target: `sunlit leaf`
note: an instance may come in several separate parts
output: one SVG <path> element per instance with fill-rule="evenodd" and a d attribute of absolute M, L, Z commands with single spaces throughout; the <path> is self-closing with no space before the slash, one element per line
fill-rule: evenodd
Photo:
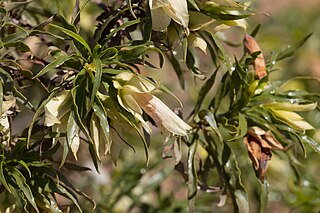
<path fill-rule="evenodd" d="M 177 165 L 181 160 L 182 156 L 181 139 L 176 137 L 174 140 L 173 146 L 173 150 L 175 161 L 175 165 Z"/>
<path fill-rule="evenodd" d="M 268 184 L 267 182 L 263 183 L 259 182 L 260 184 L 260 194 L 259 207 L 259 211 L 260 213 L 264 213 L 268 203 Z"/>
<path fill-rule="evenodd" d="M 22 104 L 28 108 L 29 108 L 35 112 L 36 111 L 34 107 L 30 101 L 19 91 L 17 89 L 14 85 L 13 82 L 13 80 L 9 73 L 0 67 L 0 76 L 3 82 L 3 85 L 4 89 L 11 91 L 18 101 Z"/>
<path fill-rule="evenodd" d="M 126 28 L 137 24 L 141 22 L 141 20 L 139 19 L 134 19 L 136 20 L 129 21 L 124 23 L 120 26 L 116 28 L 112 31 L 102 40 L 102 44 L 104 44 L 108 42 L 113 36 L 121 30 L 125 29 Z"/>
<path fill-rule="evenodd" d="M 72 153 L 76 160 L 77 160 L 77 153 L 79 149 L 80 143 L 80 139 L 79 132 L 80 130 L 75 120 L 73 111 L 71 111 L 68 121 L 67 126 L 67 132 L 66 130 L 67 136 L 67 141 Z"/>
<path fill-rule="evenodd" d="M 85 40 L 78 34 L 77 34 L 74 32 L 65 28 L 52 24 L 49 25 L 51 26 L 58 29 L 77 41 L 78 42 L 85 47 L 85 49 L 90 53 L 88 54 L 92 55 L 91 49 Z"/>
<path fill-rule="evenodd" d="M 188 200 L 189 212 L 193 212 L 195 208 L 195 202 L 197 191 L 197 180 L 195 164 L 195 156 L 197 148 L 198 140 L 198 135 L 194 135 L 192 139 L 192 143 L 190 147 L 189 146 L 188 157 Z"/>
<path fill-rule="evenodd" d="M 206 81 L 202 87 L 201 88 L 198 94 L 198 98 L 196 102 L 195 109 L 194 108 L 195 113 L 197 113 L 201 107 L 202 104 L 206 96 L 211 88 L 212 88 L 216 78 L 216 76 L 218 72 L 219 66 Z"/>
<path fill-rule="evenodd" d="M 106 110 L 104 109 L 103 105 L 100 100 L 99 98 L 95 104 L 94 102 L 93 109 L 95 113 L 99 119 L 100 125 L 102 130 L 103 131 L 99 133 L 103 135 L 106 140 L 104 143 L 105 143 L 105 153 L 108 153 L 110 150 L 111 145 L 110 136 L 110 130 L 109 123 Z"/>
<path fill-rule="evenodd" d="M 1 161 L 0 162 L 0 181 L 7 190 L 11 193 L 11 191 L 9 185 L 7 183 L 6 178 L 4 173 L 5 169 L 4 171 L 5 167 L 4 166 L 5 160 L 4 162 L 3 156 L 0 156 Z"/>
<path fill-rule="evenodd" d="M 39 213 L 39 210 L 36 203 L 35 199 L 29 186 L 27 185 L 26 180 L 22 173 L 17 169 L 16 168 L 12 168 L 9 172 L 11 174 L 12 174 L 15 180 L 15 181 L 20 189 L 23 193 L 27 199 L 36 211 L 37 212 Z"/>
<path fill-rule="evenodd" d="M 290 46 L 281 52 L 277 54 L 276 59 L 278 61 L 282 60 L 283 59 L 287 58 L 295 54 L 296 51 L 311 37 L 312 33 L 308 35 L 302 39 L 302 40 L 295 44 L 291 46 Z"/>
<path fill-rule="evenodd" d="M 47 73 L 48 72 L 53 70 L 64 64 L 64 62 L 66 62 L 68 60 L 72 59 L 72 54 L 71 56 L 67 55 L 64 55 L 56 59 L 49 64 L 45 66 L 42 70 L 33 77 L 34 78 L 32 79 L 37 78 Z"/>
<path fill-rule="evenodd" d="M 100 59 L 94 59 L 95 68 L 95 72 L 93 82 L 93 86 L 91 94 L 90 105 L 91 106 L 92 106 L 97 92 L 99 88 L 101 83 L 102 73 L 102 64 Z"/>

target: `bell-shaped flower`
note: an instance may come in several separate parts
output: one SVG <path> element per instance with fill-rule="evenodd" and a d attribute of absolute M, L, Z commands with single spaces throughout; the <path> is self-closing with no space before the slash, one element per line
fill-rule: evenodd
<path fill-rule="evenodd" d="M 13 99 L 3 101 L 0 115 L 0 133 L 1 137 L 0 141 L 4 144 L 9 144 L 11 135 L 10 132 L 10 126 L 9 119 L 7 115 L 8 113 L 9 115 L 9 110 L 10 108 L 15 106 L 16 100 L 15 98 L 11 98 Z"/>
<path fill-rule="evenodd" d="M 171 19 L 185 28 L 188 33 L 189 14 L 188 16 L 187 0 L 149 0 L 149 5 L 151 9 L 152 23 L 152 29 L 156 31 L 158 31 L 166 29 L 169 25 L 171 21 Z"/>
<path fill-rule="evenodd" d="M 45 113 L 45 118 L 44 125 L 49 127 L 51 126 L 58 125 L 62 124 L 61 120 L 65 115 L 70 113 L 70 110 L 72 102 L 71 95 L 70 91 L 66 90 L 60 92 L 50 100 L 49 101 L 44 107 Z"/>
<path fill-rule="evenodd" d="M 263 105 L 263 107 L 265 107 L 269 109 L 274 115 L 275 116 L 285 122 L 293 128 L 293 129 L 304 132 L 306 130 L 314 129 L 312 125 L 305 121 L 303 117 L 302 117 L 297 113 L 293 111 L 300 111 L 298 112 L 305 111 L 309 111 L 315 109 L 318 103 L 303 104 L 284 102 L 271 102 L 273 103 L 268 103 Z"/>
<path fill-rule="evenodd" d="M 72 99 L 70 90 L 65 90 L 60 92 L 50 100 L 48 102 L 44 107 L 45 115 L 44 125 L 50 127 L 52 127 L 52 131 L 65 133 L 67 132 L 67 128 L 68 122 L 70 115 L 72 103 Z M 62 137 L 58 138 L 58 140 L 61 144 L 68 143 L 75 158 L 77 159 L 76 153 L 78 152 L 80 142 L 79 131 L 71 138 L 71 141 L 67 141 L 66 137 Z"/>
<path fill-rule="evenodd" d="M 150 116 L 161 129 L 168 131 L 174 135 L 183 136 L 187 136 L 187 132 L 192 128 L 187 124 L 179 117 L 166 105 L 158 98 L 151 93 L 156 90 L 156 86 L 147 80 L 140 77 L 132 73 L 127 72 L 123 72 L 115 76 L 113 83 L 115 88 L 118 89 L 118 100 L 121 106 L 136 117 L 141 123 L 143 127 L 147 132 L 151 132 L 149 125 L 144 120 L 142 116 L 143 111 Z"/>

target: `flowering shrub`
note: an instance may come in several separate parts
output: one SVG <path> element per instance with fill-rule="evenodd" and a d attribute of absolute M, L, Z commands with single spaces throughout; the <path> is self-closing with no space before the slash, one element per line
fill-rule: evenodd
<path fill-rule="evenodd" d="M 81 213 L 83 208 L 78 199 L 84 198 L 92 203 L 92 210 L 97 206 L 91 198 L 72 184 L 63 168 L 81 172 L 89 169 L 71 162 L 70 158 L 81 161 L 79 153 L 84 143 L 97 172 L 104 160 L 110 156 L 115 165 L 127 146 L 134 150 L 140 147 L 131 139 L 125 139 L 124 134 L 136 134 L 143 145 L 146 158 L 145 168 L 150 164 L 149 150 L 155 127 L 164 135 L 163 141 L 172 145 L 171 151 L 174 158 L 176 171 L 180 172 L 188 190 L 188 207 L 175 212 L 198 212 L 196 198 L 200 191 L 218 193 L 218 208 L 227 205 L 232 205 L 235 212 L 250 212 L 248 189 L 252 185 L 255 190 L 260 190 L 257 208 L 263 213 L 268 199 L 268 162 L 272 160 L 272 154 L 277 153 L 287 159 L 294 159 L 294 154 L 290 151 L 297 143 L 306 155 L 305 144 L 320 152 L 319 144 L 308 133 L 315 129 L 301 112 L 309 112 L 318 108 L 317 98 L 318 94 L 287 87 L 283 84 L 270 81 L 270 74 L 277 62 L 290 56 L 308 39 L 309 35 L 296 44 L 266 59 L 255 38 L 258 27 L 249 36 L 246 19 L 255 13 L 248 3 L 240 3 L 232 0 L 224 1 L 179 0 L 115 1 L 96 3 L 76 0 L 72 15 L 63 12 L 71 5 L 61 0 L 52 1 L 46 5 L 42 2 L 5 0 L 0 3 L 1 32 L 0 71 L 0 134 L 1 138 L 0 153 L 0 193 L 7 198 L 2 200 L 0 211 L 51 212 L 68 211 L 59 198 L 64 197 L 71 201 L 67 206 L 77 208 Z M 174 71 L 181 89 L 185 89 L 190 75 L 195 79 L 200 88 L 189 117 L 175 112 L 161 97 L 168 96 L 176 98 L 171 91 L 148 72 L 153 69 L 161 70 L 169 79 Z M 242 30 L 244 52 L 242 56 L 231 59 L 225 48 L 226 43 L 223 37 L 226 29 L 238 28 Z M 95 14 L 97 28 L 93 23 L 88 32 L 82 30 L 80 23 L 84 8 L 98 5 L 102 11 L 100 15 Z M 252 165 L 255 174 L 254 179 L 244 180 L 240 164 Z M 206 70 L 199 66 L 199 53 L 212 62 L 214 69 Z M 23 128 L 16 123 L 26 114 L 32 115 L 32 119 L 23 122 Z M 41 54 L 36 53 L 34 46 L 38 42 L 44 46 Z M 164 61 L 174 67 L 172 72 L 164 69 Z M 112 213 L 115 203 L 104 208 Z M 101 204 L 96 209 L 102 212 Z M 118 178 L 126 180 L 126 176 Z"/>

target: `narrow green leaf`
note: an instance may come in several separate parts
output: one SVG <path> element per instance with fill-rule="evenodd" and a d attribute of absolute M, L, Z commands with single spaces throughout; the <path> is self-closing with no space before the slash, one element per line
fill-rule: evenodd
<path fill-rule="evenodd" d="M 205 98 L 209 91 L 212 87 L 216 78 L 216 76 L 218 72 L 219 67 L 217 67 L 217 68 L 213 73 L 207 80 L 201 88 L 199 92 L 198 99 L 197 99 L 194 111 L 196 113 L 198 113 L 199 109 L 200 109 L 203 102 Z"/>
<path fill-rule="evenodd" d="M 230 58 L 225 49 L 219 42 L 218 40 L 219 40 L 217 36 L 209 34 L 210 33 L 206 33 L 210 40 L 213 44 L 215 48 L 218 52 L 219 59 L 223 61 L 227 67 L 229 72 L 231 71 L 231 65 Z"/>
<path fill-rule="evenodd" d="M 184 78 L 183 73 L 183 72 L 180 65 L 178 61 L 174 55 L 172 51 L 171 51 L 170 55 L 168 57 L 172 65 L 179 80 L 180 85 L 183 90 L 184 90 L 185 86 Z"/>
<path fill-rule="evenodd" d="M 42 192 L 42 190 L 39 186 L 38 188 L 38 191 L 34 190 L 33 191 L 36 201 L 37 199 L 37 204 L 39 208 L 44 211 L 45 210 L 49 210 L 50 212 L 51 213 L 62 213 L 62 212 L 59 208 L 57 203 L 56 202 L 54 198 L 48 195 L 45 196 Z"/>
<path fill-rule="evenodd" d="M 75 26 L 77 26 L 78 22 L 79 24 L 80 18 L 80 0 L 76 0 L 75 3 L 74 7 L 73 8 L 72 18 L 70 19 L 72 19 L 71 23 Z"/>
<path fill-rule="evenodd" d="M 81 44 L 87 49 L 91 56 L 92 54 L 91 49 L 85 40 L 78 34 L 72 31 L 56 25 L 52 24 L 49 25 L 60 30 L 64 33 L 68 35 L 69 36 L 74 39 Z"/>
<path fill-rule="evenodd" d="M 223 141 L 223 138 L 219 130 L 214 116 L 213 113 L 207 110 L 203 110 L 199 112 L 199 116 L 202 120 L 203 119 L 208 122 L 209 125 L 218 137 L 220 141 Z"/>
<path fill-rule="evenodd" d="M 16 168 L 12 168 L 10 172 L 13 176 L 17 185 L 18 185 L 20 189 L 23 193 L 29 202 L 33 207 L 36 211 L 38 213 L 40 213 L 38 208 L 37 207 L 37 203 L 36 205 L 35 199 L 29 186 L 27 185 L 26 180 L 22 173 L 17 169 Z"/>
<path fill-rule="evenodd" d="M 181 161 L 182 155 L 181 140 L 181 138 L 179 137 L 175 137 L 173 144 L 173 154 L 174 152 L 175 165 L 176 165 Z"/>
<path fill-rule="evenodd" d="M 7 48 L 11 47 L 15 47 L 14 48 L 21 51 L 22 52 L 29 52 L 30 50 L 29 46 L 24 43 L 25 42 L 19 41 L 14 41 L 16 42 L 11 42 L 3 44 L 3 46 Z"/>
<path fill-rule="evenodd" d="M 122 30 L 126 28 L 137 24 L 141 22 L 141 19 L 134 19 L 136 20 L 129 21 L 124 23 L 118 27 L 116 28 L 107 35 L 105 39 L 102 40 L 102 44 L 106 44 L 115 34 Z"/>
<path fill-rule="evenodd" d="M 143 40 L 145 41 L 149 41 L 151 40 L 152 26 L 151 12 L 150 10 L 149 3 L 148 6 L 146 8 L 146 18 L 144 22 L 143 36 Z"/>
<path fill-rule="evenodd" d="M 80 140 L 79 137 L 79 130 L 80 130 L 78 126 L 74 117 L 74 113 L 75 112 L 71 111 L 68 121 L 67 128 L 67 141 L 69 148 L 70 148 L 73 155 L 76 160 L 77 160 L 77 154 L 79 147 Z"/>
<path fill-rule="evenodd" d="M 131 0 L 126 0 L 127 4 L 127 5 L 132 16 L 136 19 L 137 19 L 137 18 L 133 10 L 133 9 L 132 5 Z"/>
<path fill-rule="evenodd" d="M 62 0 L 55 0 L 58 14 L 63 17 L 64 17 L 63 7 L 64 8 L 62 5 Z"/>
<path fill-rule="evenodd" d="M 61 185 L 59 185 L 55 183 L 49 182 L 49 186 L 51 190 L 68 198 L 75 204 L 78 209 L 80 213 L 82 213 L 82 210 L 78 202 L 77 198 L 72 195 L 68 190 Z"/>
<path fill-rule="evenodd" d="M 93 106 L 93 109 L 95 113 L 99 119 L 101 128 L 102 128 L 103 134 L 106 139 L 107 140 L 105 146 L 107 151 L 111 147 L 109 123 L 106 110 L 105 109 L 99 98 L 97 98 L 96 101 Z"/>
<path fill-rule="evenodd" d="M 55 16 L 56 15 L 53 15 L 51 16 L 47 19 L 44 21 L 40 23 L 36 26 L 32 29 L 42 30 L 40 29 L 42 29 L 52 22 Z"/>
<path fill-rule="evenodd" d="M 249 204 L 247 195 L 244 190 L 236 190 L 234 194 L 235 194 L 237 204 L 240 208 L 240 212 L 249 213 Z"/>
<path fill-rule="evenodd" d="M 20 190 L 22 189 L 17 188 L 13 187 L 15 186 L 9 185 L 11 192 L 11 194 L 15 200 L 15 204 L 17 209 L 25 210 L 24 209 L 24 208 L 27 204 L 27 200 L 26 200 L 24 195 L 22 191 Z M 12 176 L 12 181 L 14 182 L 13 178 Z"/>
<path fill-rule="evenodd" d="M 90 103 L 90 105 L 92 108 L 96 95 L 101 83 L 102 73 L 102 64 L 100 59 L 94 59 L 95 69 L 95 73 L 93 81 L 93 86 L 91 96 Z"/>
<path fill-rule="evenodd" d="M 35 112 L 36 111 L 34 107 L 30 101 L 19 91 L 18 91 L 16 87 L 14 86 L 12 76 L 11 78 L 10 74 L 0 67 L 0 78 L 2 78 L 3 82 L 3 86 L 4 86 L 6 90 L 11 91 L 18 101 L 23 105 Z"/>
<path fill-rule="evenodd" d="M 239 131 L 238 136 L 237 134 L 237 138 L 236 136 L 235 139 L 239 139 L 244 137 L 247 133 L 247 128 L 248 130 L 246 118 L 244 114 L 240 113 L 239 114 L 238 127 L 237 127 Z"/>
<path fill-rule="evenodd" d="M 202 80 L 204 80 L 205 77 L 204 76 L 201 72 L 198 67 L 194 66 L 196 65 L 195 57 L 189 49 L 190 48 L 187 48 L 186 53 L 186 64 L 189 69 L 190 70 L 191 70 L 193 75 L 198 78 Z"/>
<path fill-rule="evenodd" d="M 53 61 L 49 64 L 47 65 L 32 78 L 33 79 L 37 78 L 43 75 L 52 70 L 57 68 L 62 65 L 65 61 L 70 60 L 72 58 L 72 54 L 71 56 L 67 55 L 63 55 Z"/>
<path fill-rule="evenodd" d="M 312 33 L 308 35 L 301 40 L 297 43 L 291 46 L 290 46 L 284 50 L 277 54 L 276 59 L 276 61 L 279 61 L 289 57 L 295 54 L 296 51 L 311 37 Z"/>
<path fill-rule="evenodd" d="M 103 69 L 102 72 L 104 74 L 116 75 L 121 73 L 125 71 L 126 70 L 121 69 L 117 69 L 105 68 L 107 69 Z"/>
<path fill-rule="evenodd" d="M 53 38 L 61 40 L 65 40 L 65 37 L 57 35 L 51 32 L 47 31 L 45 31 L 41 30 L 35 29 L 30 32 L 30 36 L 36 36 L 40 34 L 48 35 L 53 37 Z"/>
<path fill-rule="evenodd" d="M 2 116 L 2 112 L 3 100 L 3 94 L 4 96 L 3 91 L 3 82 L 2 84 L 3 81 L 0 75 L 0 116 Z"/>
<path fill-rule="evenodd" d="M 14 43 L 23 39 L 27 37 L 28 35 L 28 33 L 24 31 L 18 31 L 18 32 L 10 34 L 7 36 L 1 39 L 2 43 L 3 41 L 3 46 L 5 46 L 10 43 Z"/>
<path fill-rule="evenodd" d="M 7 190 L 11 193 L 10 187 L 8 186 L 5 176 L 4 171 L 5 167 L 4 169 L 4 162 L 5 164 L 3 157 L 4 156 L 0 156 L 1 160 L 0 161 L 0 181 Z"/>
<path fill-rule="evenodd" d="M 199 135 L 195 134 L 192 140 L 192 143 L 190 147 L 189 146 L 188 157 L 188 199 L 189 213 L 193 213 L 195 209 L 195 200 L 197 192 L 197 180 L 195 164 L 195 156 L 197 148 L 198 140 L 198 136 Z"/>
<path fill-rule="evenodd" d="M 198 6 L 194 0 L 188 0 L 188 1 L 196 10 L 200 11 L 199 7 Z"/>
<path fill-rule="evenodd" d="M 260 24 L 255 27 L 255 29 L 249 34 L 253 37 L 255 37 L 259 31 L 261 26 L 261 24 Z"/>
<path fill-rule="evenodd" d="M 75 164 L 69 163 L 65 163 L 64 165 L 64 169 L 65 168 L 69 170 L 76 171 L 92 171 L 90 168 L 82 166 Z"/>
<path fill-rule="evenodd" d="M 90 135 L 89 131 L 88 130 L 84 124 L 81 117 L 79 113 L 79 107 L 76 100 L 77 98 L 77 90 L 78 86 L 77 86 L 73 88 L 72 87 L 71 91 L 73 102 L 72 112 L 73 110 L 74 112 L 74 117 L 80 129 L 84 134 L 88 140 L 89 142 L 89 150 L 97 172 L 99 172 L 99 170 L 97 160 L 97 153 L 94 146 L 94 142 Z"/>
<path fill-rule="evenodd" d="M 98 41 L 102 39 L 102 35 L 105 30 L 114 19 L 119 16 L 127 10 L 120 10 L 118 13 L 114 14 L 110 14 L 107 19 L 103 22 L 102 26 L 95 31 L 94 37 L 93 46 L 96 46 L 98 42 Z M 100 43 L 102 46 L 106 43 L 101 43 L 100 41 Z"/>
<path fill-rule="evenodd" d="M 114 47 L 109 47 L 100 52 L 99 53 L 96 57 L 96 58 L 100 58 L 102 60 L 106 59 L 107 60 L 111 60 L 117 57 L 118 55 L 118 49 Z M 101 48 L 101 45 L 97 45 L 97 46 Z"/>
<path fill-rule="evenodd" d="M 268 202 L 268 183 L 266 180 L 265 183 L 261 183 L 259 180 L 260 188 L 260 192 L 259 209 L 259 213 L 264 213 L 266 209 Z"/>
<path fill-rule="evenodd" d="M 63 144 L 62 143 L 63 150 L 61 159 L 60 163 L 59 168 L 62 168 L 64 164 L 66 159 L 69 152 L 69 148 L 68 143 L 66 140 L 61 140 Z"/>
<path fill-rule="evenodd" d="M 30 178 L 31 176 L 31 172 L 28 166 L 23 160 L 21 160 L 17 161 L 17 162 L 24 167 L 27 171 L 29 175 Z"/>
<path fill-rule="evenodd" d="M 303 142 L 309 144 L 316 152 L 320 153 L 320 144 L 311 138 L 306 135 L 301 135 L 300 133 L 299 138 L 301 138 Z"/>

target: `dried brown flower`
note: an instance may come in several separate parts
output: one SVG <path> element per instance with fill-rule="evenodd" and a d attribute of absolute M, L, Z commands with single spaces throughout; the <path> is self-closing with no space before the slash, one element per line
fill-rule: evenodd
<path fill-rule="evenodd" d="M 249 128 L 248 132 L 245 138 L 244 137 L 244 142 L 247 146 L 249 156 L 252 162 L 252 164 L 261 182 L 264 182 L 264 178 L 268 167 L 267 162 L 272 159 L 270 158 L 272 157 L 271 150 L 283 150 L 283 146 L 277 141 L 270 131 L 266 131 L 257 126 Z"/>
<path fill-rule="evenodd" d="M 255 76 L 259 79 L 263 78 L 263 77 L 267 76 L 265 61 L 263 54 L 261 52 L 254 61 L 253 64 L 255 72 Z M 250 54 L 254 53 L 255 52 L 261 51 L 261 50 L 258 44 L 255 40 L 254 38 L 247 34 L 245 34 L 244 39 L 244 46 L 246 51 Z"/>

